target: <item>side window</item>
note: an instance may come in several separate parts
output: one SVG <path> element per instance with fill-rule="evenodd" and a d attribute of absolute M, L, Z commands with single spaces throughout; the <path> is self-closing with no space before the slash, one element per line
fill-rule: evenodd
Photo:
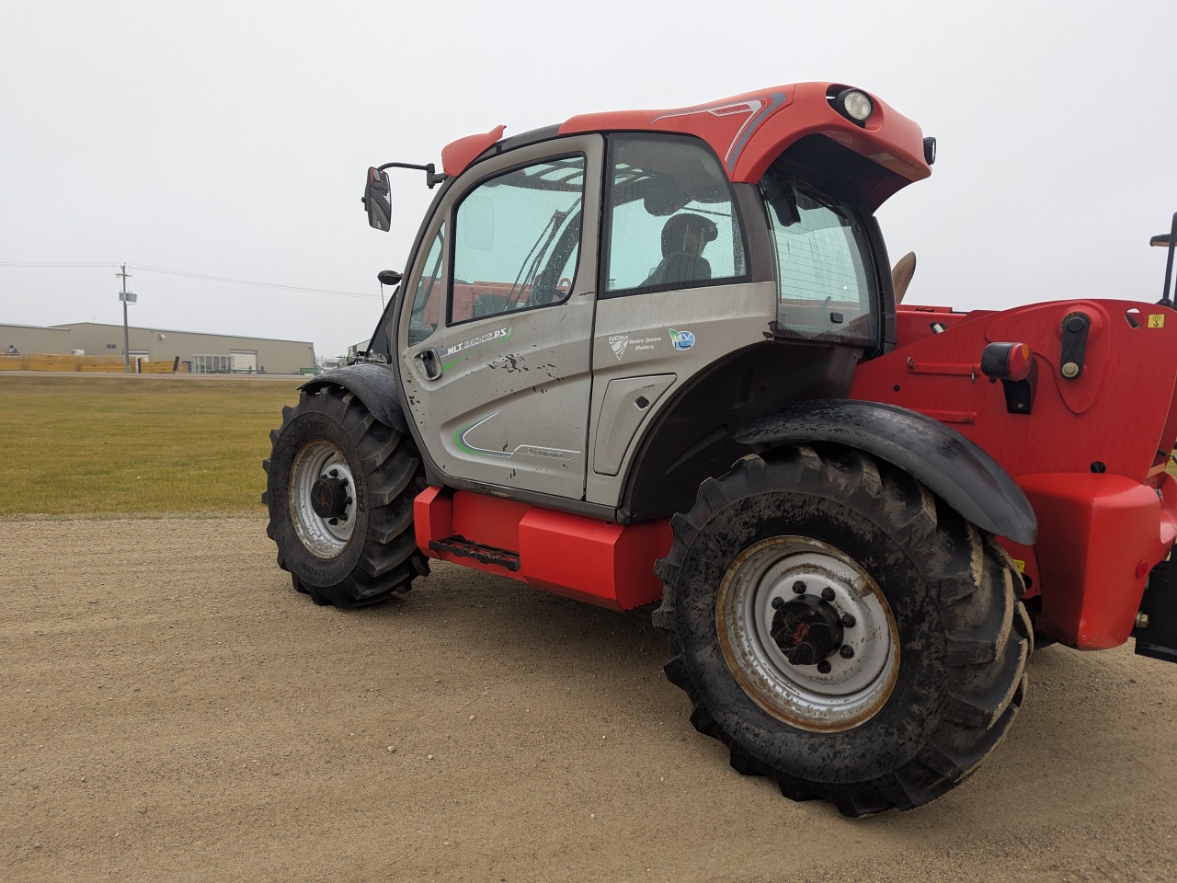
<path fill-rule="evenodd" d="M 606 250 L 604 295 L 694 287 L 746 279 L 745 247 L 727 178 L 715 156 L 705 146 L 685 137 L 656 136 L 615 136 L 610 139 L 611 180 L 608 195 L 608 245 Z"/>
<path fill-rule="evenodd" d="M 436 330 L 440 310 L 441 290 L 440 278 L 442 267 L 444 228 L 444 222 L 439 229 L 426 258 L 417 287 L 410 315 L 409 325 L 408 344 L 412 346 L 426 339 Z"/>
<path fill-rule="evenodd" d="M 870 257 L 862 226 L 849 204 L 771 170 L 761 181 L 775 244 L 778 272 L 778 332 L 789 336 L 870 345 L 875 341 L 875 316 L 871 309 L 873 295 L 869 273 Z"/>
<path fill-rule="evenodd" d="M 455 324 L 515 310 L 564 302 L 571 292 L 578 262 L 584 196 L 585 158 L 578 155 L 529 165 L 486 180 L 465 196 L 456 211 L 453 277 L 449 322 Z"/>

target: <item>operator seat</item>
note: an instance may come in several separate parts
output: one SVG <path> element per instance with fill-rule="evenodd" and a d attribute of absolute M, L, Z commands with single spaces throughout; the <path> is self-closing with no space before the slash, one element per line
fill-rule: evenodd
<path fill-rule="evenodd" d="M 706 245 L 717 238 L 719 232 L 714 222 L 700 215 L 688 213 L 673 216 L 665 223 L 661 236 L 662 260 L 642 285 L 680 287 L 697 282 L 710 280 L 712 276 L 710 264 L 701 254 Z"/>

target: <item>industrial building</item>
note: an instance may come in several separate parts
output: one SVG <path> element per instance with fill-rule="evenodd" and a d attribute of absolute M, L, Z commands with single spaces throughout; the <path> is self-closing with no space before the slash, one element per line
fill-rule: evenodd
<path fill-rule="evenodd" d="M 281 340 L 136 327 L 129 327 L 129 353 L 132 361 L 174 363 L 191 373 L 249 373 L 290 374 L 311 373 L 315 365 L 314 347 L 311 341 Z M 0 354 L 14 349 L 22 353 L 66 354 L 97 356 L 124 356 L 124 329 L 122 325 L 83 322 L 46 327 L 0 324 Z"/>

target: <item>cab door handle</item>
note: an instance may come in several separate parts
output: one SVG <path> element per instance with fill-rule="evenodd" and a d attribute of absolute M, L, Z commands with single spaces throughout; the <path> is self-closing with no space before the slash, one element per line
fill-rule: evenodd
<path fill-rule="evenodd" d="M 421 363 L 423 372 L 426 378 L 431 380 L 435 380 L 441 377 L 443 372 L 439 354 L 435 348 L 429 348 L 418 353 L 416 357 Z"/>

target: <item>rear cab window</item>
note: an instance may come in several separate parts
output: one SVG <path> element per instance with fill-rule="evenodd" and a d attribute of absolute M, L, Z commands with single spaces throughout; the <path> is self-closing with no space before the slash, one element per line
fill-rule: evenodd
<path fill-rule="evenodd" d="M 778 285 L 777 336 L 871 347 L 876 342 L 878 315 L 871 307 L 876 301 L 869 246 L 862 222 L 848 200 L 823 191 L 774 166 L 759 183 L 766 206 L 775 253 Z"/>

